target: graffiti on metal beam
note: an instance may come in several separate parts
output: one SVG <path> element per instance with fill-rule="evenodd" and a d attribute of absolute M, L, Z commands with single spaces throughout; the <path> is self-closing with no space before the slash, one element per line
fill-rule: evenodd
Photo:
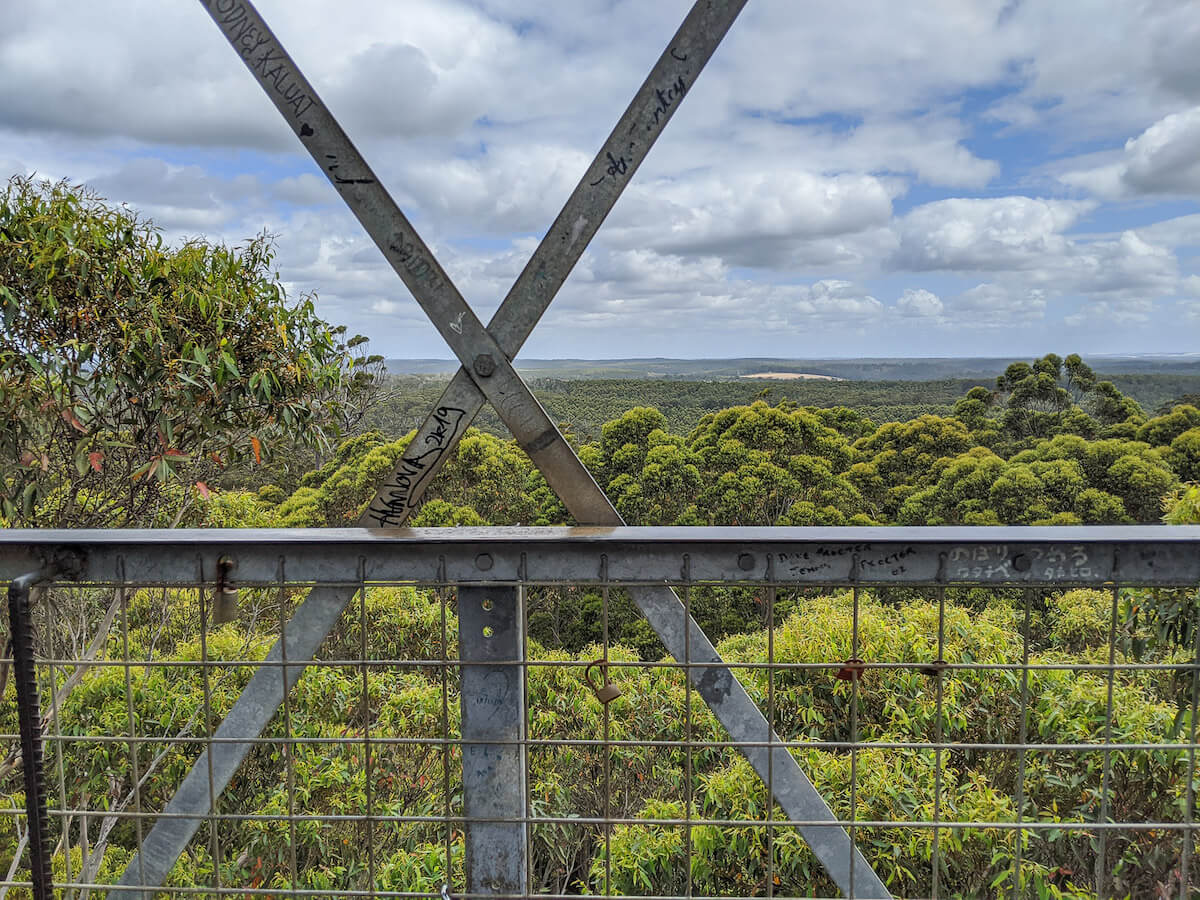
<path fill-rule="evenodd" d="M 452 446 L 466 411 L 462 409 L 442 406 L 437 408 L 434 418 L 436 426 L 423 440 L 423 447 L 410 449 L 422 449 L 419 453 L 410 452 L 402 458 L 394 474 L 394 480 L 384 486 L 368 509 L 367 515 L 381 527 L 401 524 L 422 494 L 425 481 L 436 471 L 438 462 L 448 447 Z"/>
<path fill-rule="evenodd" d="M 677 104 L 686 92 L 687 88 L 684 76 L 680 75 L 673 84 L 669 86 L 665 92 L 661 89 L 655 89 L 658 102 L 653 111 L 654 119 L 654 125 L 658 125 L 661 119 L 673 105 Z M 652 126 L 647 125 L 646 131 L 650 131 Z"/>
<path fill-rule="evenodd" d="M 202 0 L 205 6 L 217 13 L 217 21 L 239 53 L 263 83 L 282 96 L 286 104 L 292 108 L 294 117 L 298 119 L 310 109 L 314 101 L 287 65 L 288 59 L 283 50 L 272 43 L 271 36 L 263 32 L 239 0 Z"/>
<path fill-rule="evenodd" d="M 439 290 L 445 286 L 441 278 L 437 276 L 437 266 L 431 259 L 427 259 L 419 238 L 415 240 L 408 239 L 404 234 L 397 232 L 386 248 L 396 255 L 396 259 L 415 282 L 428 282 L 430 290 Z"/>

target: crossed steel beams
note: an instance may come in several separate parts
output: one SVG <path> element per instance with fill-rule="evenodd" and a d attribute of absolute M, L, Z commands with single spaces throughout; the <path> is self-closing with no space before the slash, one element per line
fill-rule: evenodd
<path fill-rule="evenodd" d="M 697 0 L 486 328 L 480 322 L 429 250 L 248 0 L 199 0 L 463 364 L 359 523 L 366 526 L 398 526 L 406 520 L 429 482 L 485 402 L 489 402 L 579 523 L 620 526 L 622 519 L 510 364 L 747 0 Z M 353 595 L 353 589 L 316 588 L 296 612 L 267 658 L 297 665 L 259 668 L 217 731 L 215 741 L 197 761 L 123 875 L 120 885 L 160 885 L 251 747 L 223 740 L 256 737 L 272 718 Z M 630 588 L 632 597 L 674 658 L 691 663 L 688 678 L 735 741 L 766 743 L 777 740 L 764 717 L 670 588 Z M 866 899 L 891 896 L 840 826 L 835 817 L 786 748 L 740 748 L 791 819 L 815 823 L 798 827 L 818 858 L 843 892 Z M 114 890 L 110 897 L 131 897 L 143 892 Z"/>

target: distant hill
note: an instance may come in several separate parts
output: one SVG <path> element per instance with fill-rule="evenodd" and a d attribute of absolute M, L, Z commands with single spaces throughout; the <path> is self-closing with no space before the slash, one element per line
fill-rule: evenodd
<path fill-rule="evenodd" d="M 1014 357 L 992 358 L 879 358 L 833 359 L 742 358 L 730 359 L 675 359 L 661 358 L 594 360 L 572 359 L 517 359 L 516 369 L 529 377 L 565 379 L 652 379 L 698 381 L 726 380 L 758 375 L 787 373 L 830 376 L 838 379 L 876 381 L 917 381 L 951 379 L 993 379 L 1013 361 Z M 1085 361 L 1099 373 L 1108 375 L 1139 374 L 1200 375 L 1200 354 L 1162 354 L 1158 355 L 1102 356 L 1085 357 Z M 457 361 L 436 359 L 386 360 L 388 372 L 400 375 L 428 375 L 454 372 L 459 367 Z"/>

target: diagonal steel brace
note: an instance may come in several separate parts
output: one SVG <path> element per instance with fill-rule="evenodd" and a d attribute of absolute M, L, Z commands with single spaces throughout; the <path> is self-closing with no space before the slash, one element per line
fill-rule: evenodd
<path fill-rule="evenodd" d="M 212 16 L 464 365 L 393 474 L 365 515 L 372 524 L 398 524 L 406 518 L 426 484 L 486 400 L 492 405 L 579 522 L 620 525 L 620 517 L 509 363 L 554 296 L 685 93 L 746 1 L 698 0 L 486 330 L 252 6 L 244 0 L 201 0 Z M 687 675 L 735 740 L 762 742 L 777 740 L 764 718 L 670 588 L 637 588 L 630 592 L 673 656 L 694 664 Z M 839 825 L 825 803 L 785 748 L 741 748 L 791 819 L 812 822 L 799 828 L 842 891 L 862 897 L 890 896 Z M 298 611 L 269 657 L 279 659 L 284 648 L 297 667 L 260 668 L 217 732 L 217 738 L 255 736 L 261 732 L 339 617 L 352 592 L 316 588 Z M 160 884 L 200 824 L 215 794 L 222 792 L 249 748 L 248 744 L 214 743 L 196 764 L 123 876 L 121 884 Z"/>

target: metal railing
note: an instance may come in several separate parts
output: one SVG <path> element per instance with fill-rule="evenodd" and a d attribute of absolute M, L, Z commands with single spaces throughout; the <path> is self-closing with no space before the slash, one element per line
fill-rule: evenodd
<path fill-rule="evenodd" d="M 1191 896 L 1196 833 L 1197 586 L 1200 582 L 1200 528 L 728 529 L 593 528 L 404 530 L 0 532 L 0 577 L 32 613 L 41 764 L 19 742 L 14 691 L 3 693 L 0 893 L 26 897 L 49 872 L 54 896 L 551 896 L 587 893 L 651 896 Z M 675 630 L 648 629 L 636 606 L 670 586 L 679 598 Z M 330 634 L 313 627 L 312 602 L 336 589 L 351 598 Z M 28 813 L 38 792 L 46 803 L 44 838 Z M 264 729 L 247 728 L 247 707 L 266 710 Z"/>

